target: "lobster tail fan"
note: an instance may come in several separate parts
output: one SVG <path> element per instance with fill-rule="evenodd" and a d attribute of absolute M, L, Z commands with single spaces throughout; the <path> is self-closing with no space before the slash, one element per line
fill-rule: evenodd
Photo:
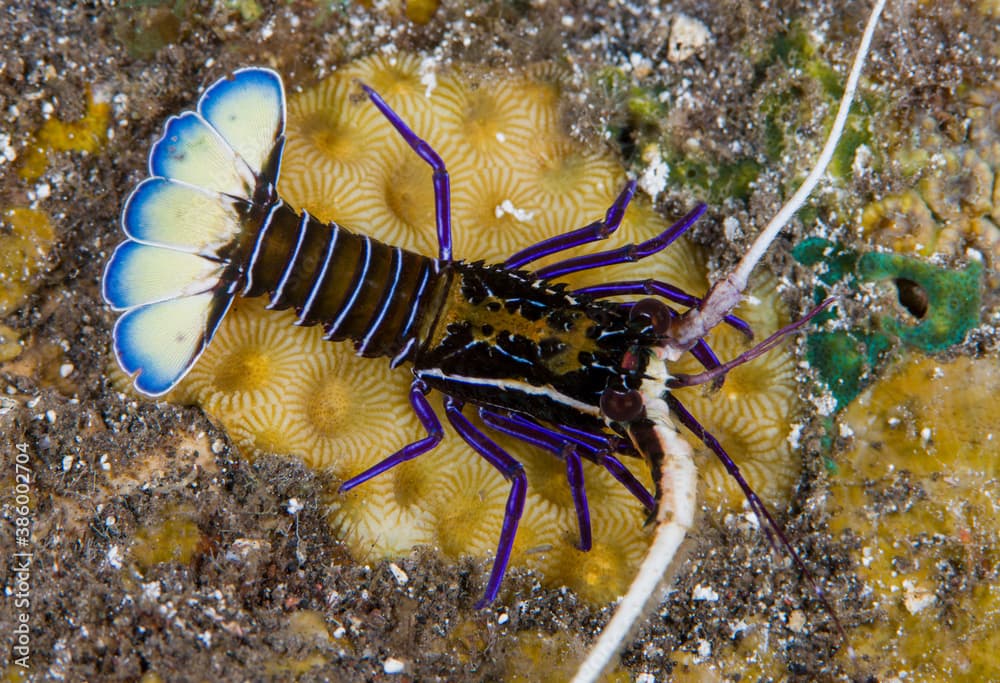
<path fill-rule="evenodd" d="M 285 116 L 285 96 L 282 81 L 275 71 L 259 68 L 249 68 L 236 71 L 232 79 L 220 79 L 202 95 L 198 105 L 198 112 L 214 128 L 254 174 L 259 190 L 268 185 L 273 189 L 277 183 L 284 140 Z"/>
<path fill-rule="evenodd" d="M 121 220 L 128 239 L 117 247 L 107 266 L 103 281 L 103 296 L 113 309 L 124 311 L 114 329 L 114 349 L 120 365 L 135 379 L 135 388 L 154 397 L 166 393 L 188 372 L 206 347 L 237 293 L 242 254 L 249 236 L 255 235 L 274 201 L 283 144 L 285 105 L 281 78 L 269 69 L 247 68 L 215 83 L 201 96 L 197 112 L 186 112 L 171 118 L 149 154 L 150 177 L 138 185 L 127 200 Z"/>
<path fill-rule="evenodd" d="M 232 302 L 233 297 L 208 292 L 197 295 L 169 300 L 129 310 L 120 317 L 114 328 L 114 349 L 117 360 L 126 373 L 135 377 L 135 386 L 140 392 L 152 396 L 163 395 L 175 386 L 191 368 L 207 346 Z"/>

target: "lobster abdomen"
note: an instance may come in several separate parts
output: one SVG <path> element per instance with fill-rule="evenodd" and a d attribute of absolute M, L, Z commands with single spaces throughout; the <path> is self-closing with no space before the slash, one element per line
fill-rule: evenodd
<path fill-rule="evenodd" d="M 280 201 L 272 210 L 260 229 L 256 247 L 245 268 L 247 280 L 244 296 L 270 295 L 269 308 L 280 310 L 294 307 L 300 326 L 323 325 L 325 339 L 336 341 L 351 339 L 360 355 L 368 357 L 390 356 L 396 364 L 412 357 L 421 329 L 426 329 L 437 308 L 435 298 L 445 280 L 437 260 L 353 232 L 336 223 L 324 224 L 305 212 L 299 214 Z"/>

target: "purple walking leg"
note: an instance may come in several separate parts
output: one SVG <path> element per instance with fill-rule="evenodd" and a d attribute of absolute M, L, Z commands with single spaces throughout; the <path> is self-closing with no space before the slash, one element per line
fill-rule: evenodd
<path fill-rule="evenodd" d="M 640 501 L 647 510 L 651 511 L 655 510 L 655 502 L 652 496 L 627 468 L 611 452 L 617 450 L 627 453 L 633 453 L 628 444 L 613 436 L 601 436 L 563 425 L 558 425 L 559 432 L 548 428 L 522 415 L 501 413 L 493 410 L 482 408 L 480 414 L 486 424 L 493 428 L 562 457 L 562 450 L 566 444 L 574 444 L 587 459 L 604 468 Z M 580 520 L 582 536 L 584 520 Z"/>
<path fill-rule="evenodd" d="M 416 135 L 408 125 L 389 106 L 376 91 L 362 83 L 362 88 L 374 104 L 396 129 L 411 148 L 425 161 L 430 165 L 433 171 L 433 182 L 435 193 L 436 223 L 439 246 L 439 259 L 446 261 L 452 260 L 452 241 L 449 173 L 444 162 L 438 153 L 425 141 Z"/>
<path fill-rule="evenodd" d="M 585 552 L 592 548 L 592 536 L 590 515 L 581 460 L 576 448 L 573 444 L 567 443 L 562 450 L 567 470 L 567 477 L 577 516 L 581 539 L 578 548 Z"/>
<path fill-rule="evenodd" d="M 340 492 L 346 492 L 376 476 L 385 472 L 399 464 L 416 457 L 431 450 L 439 444 L 443 437 L 443 430 L 439 420 L 434 413 L 425 396 L 428 389 L 422 380 L 417 379 L 411 384 L 410 399 L 411 405 L 421 423 L 427 432 L 428 436 L 405 446 L 401 449 L 360 474 L 344 482 L 339 488 Z"/>
<path fill-rule="evenodd" d="M 774 543 L 772 535 L 777 537 L 807 580 L 816 595 L 834 619 L 837 629 L 846 640 L 845 632 L 836 613 L 826 598 L 825 593 L 813 576 L 786 536 L 782 527 L 776 522 L 763 502 L 747 482 L 736 464 L 713 435 L 707 431 L 673 395 L 668 393 L 665 398 L 671 410 L 682 424 L 699 438 L 719 459 L 727 471 L 735 480 L 745 495 L 773 547 Z M 824 302 L 820 309 L 828 303 Z"/>
<path fill-rule="evenodd" d="M 661 297 L 679 304 L 693 308 L 701 304 L 702 300 L 671 284 L 651 279 L 637 281 L 628 281 L 608 283 L 580 288 L 572 291 L 573 294 L 584 294 L 596 299 L 605 298 L 611 296 L 641 294 Z M 733 315 L 726 315 L 722 320 L 752 339 L 753 333 L 748 323 Z"/>
<path fill-rule="evenodd" d="M 460 436 L 511 483 L 511 489 L 507 501 L 506 508 L 496 555 L 488 582 L 484 597 L 475 605 L 476 609 L 483 608 L 493 602 L 496 598 L 511 555 L 519 522 L 523 512 L 526 497 L 527 479 L 522 465 L 476 428 L 461 412 L 462 404 L 448 396 L 445 401 L 446 416 Z"/>
<path fill-rule="evenodd" d="M 591 445 L 595 449 L 603 449 L 610 453 L 614 452 L 621 453 L 635 457 L 639 457 L 633 446 L 628 440 L 616 435 L 593 432 L 580 428 L 558 423 L 557 428 L 560 433 L 577 437 L 579 439 L 578 443 Z"/>
<path fill-rule="evenodd" d="M 648 511 L 653 512 L 656 504 L 653 497 L 631 472 L 613 453 L 618 452 L 633 456 L 637 455 L 631 444 L 617 436 L 597 434 L 566 425 L 558 424 L 555 431 L 521 415 L 513 414 L 509 416 L 500 416 L 535 434 L 547 435 L 559 442 L 570 441 L 583 449 L 584 457 L 605 469 L 634 496 Z M 527 441 L 531 440 L 511 431 L 507 431 L 512 435 Z"/>
<path fill-rule="evenodd" d="M 480 408 L 479 413 L 485 424 L 496 430 L 514 437 L 555 454 L 565 461 L 567 470 L 567 478 L 578 519 L 578 526 L 580 534 L 580 548 L 585 551 L 590 549 L 592 542 L 590 518 L 580 457 L 575 445 L 565 438 L 561 439 L 555 434 L 542 429 L 533 429 L 532 425 L 513 419 L 517 416 L 503 414 L 486 408 Z"/>
<path fill-rule="evenodd" d="M 664 249 L 690 228 L 706 209 L 706 205 L 700 203 L 693 211 L 658 235 L 642 243 L 626 245 L 617 249 L 570 258 L 534 271 L 536 276 L 543 279 L 551 279 L 574 272 L 629 262 L 634 262 L 648 257 Z"/>
<path fill-rule="evenodd" d="M 516 253 L 504 262 L 504 266 L 509 269 L 518 269 L 531 262 L 555 253 L 605 239 L 619 227 L 627 207 L 634 195 L 637 181 L 630 180 L 606 213 L 604 220 L 594 222 L 582 228 L 541 241 Z"/>

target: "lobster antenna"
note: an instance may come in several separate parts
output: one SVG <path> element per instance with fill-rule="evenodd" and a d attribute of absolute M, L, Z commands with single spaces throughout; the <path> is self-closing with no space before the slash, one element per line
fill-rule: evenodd
<path fill-rule="evenodd" d="M 739 303 L 750 274 L 776 236 L 813 190 L 824 172 L 840 138 L 870 46 L 872 37 L 886 0 L 876 0 L 861 39 L 834 123 L 816 165 L 796 192 L 762 232 L 733 272 L 714 286 L 705 301 L 713 309 L 729 312 Z M 595 683 L 614 656 L 619 651 L 659 583 L 647 580 L 651 571 L 656 571 L 659 578 L 665 572 L 673 558 L 673 552 L 667 557 L 658 556 L 655 540 L 622 602 L 573 678 L 573 683 Z M 669 526 L 669 522 L 660 522 L 656 538 L 660 539 L 659 527 Z M 702 314 L 710 307 L 706 306 L 693 311 Z M 701 337 L 700 333 L 687 342 Z"/>
<path fill-rule="evenodd" d="M 876 0 L 863 34 L 832 126 L 824 146 L 813 168 L 793 195 L 760 233 L 736 267 L 729 275 L 715 283 L 701 305 L 685 314 L 672 329 L 678 332 L 673 341 L 669 344 L 675 359 L 697 339 L 701 337 L 721 319 L 722 312 L 727 313 L 735 308 L 740 302 L 752 272 L 778 234 L 808 198 L 824 174 L 842 134 L 854 98 L 861 72 L 865 63 L 873 34 L 886 1 Z"/>
<path fill-rule="evenodd" d="M 697 374 L 685 374 L 681 373 L 673 374 L 667 382 L 668 388 L 672 388 L 701 385 L 725 376 L 729 371 L 754 359 L 766 353 L 778 345 L 790 334 L 801 328 L 835 301 L 835 297 L 829 297 L 796 321 L 780 329 L 763 341 L 729 361 L 718 366 Z"/>

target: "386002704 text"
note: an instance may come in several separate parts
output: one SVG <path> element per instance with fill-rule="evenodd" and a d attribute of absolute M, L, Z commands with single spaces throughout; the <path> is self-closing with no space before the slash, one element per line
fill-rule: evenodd
<path fill-rule="evenodd" d="M 30 669 L 31 645 L 30 629 L 31 613 L 31 576 L 33 555 L 31 551 L 32 540 L 33 512 L 31 489 L 34 479 L 28 443 L 15 443 L 13 488 L 10 498 L 15 544 L 15 550 L 9 561 L 9 583 L 6 587 L 8 597 L 12 600 L 15 613 L 15 623 L 11 634 L 12 648 L 11 663 L 22 669 Z"/>

